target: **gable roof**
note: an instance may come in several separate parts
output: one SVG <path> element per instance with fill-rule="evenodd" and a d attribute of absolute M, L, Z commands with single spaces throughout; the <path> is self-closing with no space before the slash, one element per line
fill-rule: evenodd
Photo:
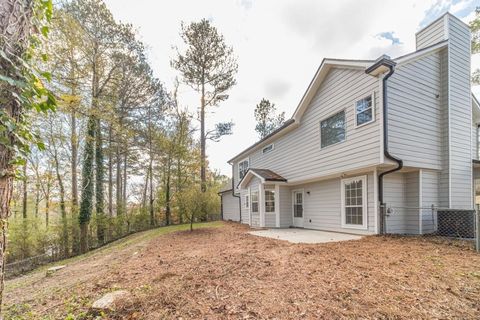
<path fill-rule="evenodd" d="M 269 182 L 287 182 L 287 179 L 274 172 L 271 170 L 267 169 L 249 168 L 244 176 L 240 181 L 238 185 L 238 187 L 246 186 L 250 181 L 253 177 L 255 177 L 259 178 L 262 182 L 262 183 Z"/>
<path fill-rule="evenodd" d="M 232 163 L 233 161 L 258 147 L 266 145 L 272 141 L 281 133 L 283 134 L 299 125 L 302 117 L 330 70 L 335 67 L 340 68 L 344 68 L 364 70 L 373 64 L 377 60 L 356 60 L 338 59 L 324 58 L 322 61 L 293 114 L 292 118 L 286 121 L 285 124 L 280 127 L 263 139 L 255 143 L 238 154 L 228 161 L 228 163 Z M 442 49 L 448 45 L 448 40 L 444 40 L 437 43 L 402 56 L 400 56 L 392 60 L 398 64 L 403 64 L 418 59 Z"/>

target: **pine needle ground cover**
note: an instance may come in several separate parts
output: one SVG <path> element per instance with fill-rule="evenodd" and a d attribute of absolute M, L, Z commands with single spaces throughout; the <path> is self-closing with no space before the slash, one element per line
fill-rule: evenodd
<path fill-rule="evenodd" d="M 480 319 L 480 255 L 476 254 L 469 243 L 417 237 L 366 237 L 361 240 L 313 245 L 297 244 L 249 235 L 247 227 L 232 223 L 203 224 L 192 232 L 186 231 L 187 226 L 162 228 L 135 235 L 88 255 L 63 262 L 67 267 L 46 278 L 44 268 L 26 276 L 8 281 L 5 297 L 7 318 L 43 319 L 75 319 L 90 318 L 88 311 L 93 302 L 107 292 L 122 289 L 130 291 L 133 297 L 113 311 L 102 316 L 107 319 L 254 319 L 268 318 L 285 319 L 351 318 L 417 319 L 432 318 L 453 319 Z"/>

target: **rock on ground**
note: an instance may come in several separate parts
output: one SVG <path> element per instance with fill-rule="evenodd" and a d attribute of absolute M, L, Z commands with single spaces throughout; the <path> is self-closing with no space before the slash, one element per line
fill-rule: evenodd
<path fill-rule="evenodd" d="M 94 311 L 109 311 L 114 310 L 116 304 L 120 301 L 126 299 L 128 299 L 131 295 L 128 291 L 124 290 L 116 290 L 118 291 L 111 292 L 106 294 L 101 298 L 95 301 L 93 304 L 91 309 Z"/>

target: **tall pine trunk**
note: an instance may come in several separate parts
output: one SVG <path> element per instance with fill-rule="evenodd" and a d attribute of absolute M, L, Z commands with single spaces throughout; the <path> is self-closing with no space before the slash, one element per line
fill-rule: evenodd
<path fill-rule="evenodd" d="M 103 188 L 104 179 L 103 149 L 101 129 L 101 122 L 97 118 L 96 127 L 96 131 L 95 135 L 96 143 L 95 149 L 96 172 L 96 191 L 95 195 L 96 203 L 97 229 L 97 239 L 100 244 L 103 244 L 105 240 L 105 227 L 104 204 L 104 186 Z"/>
<path fill-rule="evenodd" d="M 80 208 L 79 216 L 80 234 L 80 252 L 85 253 L 88 249 L 88 225 L 90 220 L 93 201 L 94 181 L 93 177 L 94 173 L 93 169 L 94 161 L 94 147 L 95 141 L 96 121 L 94 116 L 90 115 L 88 120 L 84 154 L 84 158 L 82 172 L 82 190 Z"/>
<path fill-rule="evenodd" d="M 27 219 L 27 209 L 28 196 L 27 187 L 28 183 L 27 176 L 27 162 L 26 160 L 23 166 L 23 176 L 22 189 L 23 196 L 22 201 L 22 213 L 23 219 Z"/>

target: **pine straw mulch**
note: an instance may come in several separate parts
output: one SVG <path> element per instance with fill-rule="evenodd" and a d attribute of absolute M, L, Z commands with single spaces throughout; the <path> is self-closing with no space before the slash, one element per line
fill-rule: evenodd
<path fill-rule="evenodd" d="M 134 296 L 113 313 L 107 314 L 106 318 L 117 319 L 335 319 L 343 318 L 386 319 L 480 319 L 480 255 L 472 250 L 471 244 L 434 238 L 406 237 L 366 237 L 361 240 L 314 245 L 298 244 L 253 236 L 247 233 L 248 227 L 226 222 L 222 228 L 199 229 L 193 232 L 180 232 L 158 237 L 135 249 L 127 248 L 119 251 L 108 260 L 83 261 L 76 274 L 42 289 L 50 299 L 33 306 L 31 311 L 39 315 L 49 314 L 54 318 L 62 318 L 70 312 L 77 314 L 87 310 L 88 304 L 105 292 L 120 288 L 129 290 Z M 60 288 L 62 282 L 70 289 Z M 75 297 L 76 304 L 70 300 Z"/>

